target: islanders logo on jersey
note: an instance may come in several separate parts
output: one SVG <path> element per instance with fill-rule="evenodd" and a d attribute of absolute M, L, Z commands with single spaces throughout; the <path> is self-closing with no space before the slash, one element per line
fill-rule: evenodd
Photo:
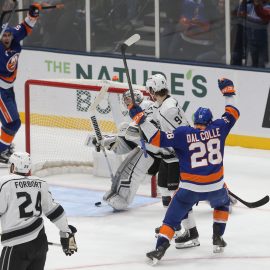
<path fill-rule="evenodd" d="M 19 56 L 19 53 L 17 53 L 13 55 L 9 60 L 6 65 L 7 70 L 10 72 L 14 72 L 17 67 L 18 60 Z"/>

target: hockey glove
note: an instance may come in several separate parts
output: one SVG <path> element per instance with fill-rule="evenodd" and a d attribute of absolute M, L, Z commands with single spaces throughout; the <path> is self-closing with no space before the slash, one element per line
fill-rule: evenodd
<path fill-rule="evenodd" d="M 135 104 L 136 105 L 132 105 L 128 107 L 129 111 L 129 114 L 130 116 L 136 124 L 141 124 L 145 121 L 146 117 L 144 114 L 144 112 L 140 106 Z"/>
<path fill-rule="evenodd" d="M 39 17 L 39 13 L 42 8 L 42 6 L 38 3 L 33 3 L 33 4 L 29 6 L 29 10 L 28 12 L 30 17 L 37 18 Z"/>
<path fill-rule="evenodd" d="M 220 90 L 223 94 L 223 96 L 230 96 L 235 95 L 235 91 L 233 82 L 231 80 L 224 78 L 222 78 L 218 80 L 218 86 Z"/>
<path fill-rule="evenodd" d="M 74 226 L 70 225 L 69 226 L 71 233 L 65 232 L 60 232 L 60 240 L 62 247 L 63 251 L 67 256 L 71 256 L 74 252 L 77 252 L 77 245 L 75 239 L 75 234 L 77 231 L 77 230 Z"/>
<path fill-rule="evenodd" d="M 95 136 L 93 136 L 92 139 L 92 143 L 95 147 L 96 152 L 100 152 L 101 148 L 101 145 L 97 140 Z"/>

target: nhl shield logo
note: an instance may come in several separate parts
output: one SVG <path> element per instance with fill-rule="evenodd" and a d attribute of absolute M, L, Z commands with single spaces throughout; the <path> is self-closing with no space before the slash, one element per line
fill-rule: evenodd
<path fill-rule="evenodd" d="M 12 57 L 11 57 L 7 63 L 6 67 L 9 72 L 14 72 L 14 71 L 17 67 L 18 60 L 19 56 L 19 53 L 14 54 Z"/>

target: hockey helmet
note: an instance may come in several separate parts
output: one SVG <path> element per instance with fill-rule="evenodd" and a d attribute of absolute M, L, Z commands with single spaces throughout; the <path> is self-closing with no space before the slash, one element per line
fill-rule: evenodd
<path fill-rule="evenodd" d="M 136 104 L 140 104 L 143 100 L 144 99 L 143 94 L 140 90 L 133 90 L 135 102 Z M 130 105 L 128 103 L 128 102 L 131 98 L 131 94 L 130 90 L 127 90 L 127 91 L 123 93 L 122 100 L 123 104 L 126 106 Z"/>
<path fill-rule="evenodd" d="M 21 173 L 25 173 L 23 174 L 29 173 L 29 172 L 31 169 L 31 160 L 30 155 L 26 152 L 16 152 L 12 154 L 9 159 L 9 163 L 14 165 L 14 172 Z"/>
<path fill-rule="evenodd" d="M 213 116 L 211 110 L 207 108 L 199 107 L 195 113 L 194 112 L 193 118 L 194 124 L 197 124 L 208 125 L 212 122 Z"/>
<path fill-rule="evenodd" d="M 161 74 L 156 74 L 152 76 L 146 81 L 146 87 L 149 92 L 153 91 L 155 93 L 161 91 L 163 89 L 168 89 L 167 84 L 166 78 Z"/>

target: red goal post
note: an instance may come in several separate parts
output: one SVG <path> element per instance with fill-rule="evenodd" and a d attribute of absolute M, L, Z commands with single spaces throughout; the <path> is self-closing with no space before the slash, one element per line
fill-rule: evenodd
<path fill-rule="evenodd" d="M 93 161 L 89 153 L 89 149 L 84 144 L 87 135 L 93 132 L 87 110 L 105 83 L 109 84 L 107 95 L 97 108 L 97 118 L 102 132 L 112 134 L 117 133 L 117 127 L 126 116 L 122 110 L 125 109 L 121 101 L 121 96 L 128 88 L 128 84 L 115 81 L 76 79 L 50 79 L 46 80 L 27 80 L 25 83 L 25 112 L 21 119 L 25 121 L 25 137 L 26 151 L 30 153 L 37 170 L 49 167 L 57 167 L 76 166 L 78 172 L 86 172 L 82 167 L 93 166 Z M 151 190 L 152 196 L 156 197 L 156 182 L 155 177 L 152 179 Z M 133 85 L 133 89 L 137 89 L 142 91 L 145 96 L 147 94 L 144 86 L 137 85 Z M 107 99 L 111 99 L 110 104 Z"/>

